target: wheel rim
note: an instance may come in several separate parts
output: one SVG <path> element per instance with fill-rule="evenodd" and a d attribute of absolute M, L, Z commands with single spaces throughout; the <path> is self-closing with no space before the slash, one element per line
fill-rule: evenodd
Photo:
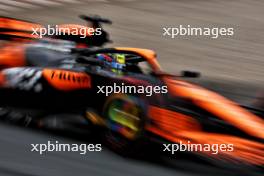
<path fill-rule="evenodd" d="M 128 102 L 127 102 L 120 100 L 114 100 L 110 105 L 108 111 L 108 123 L 107 123 L 109 127 L 112 131 L 116 132 L 129 139 L 134 139 L 137 135 L 140 130 L 140 111 L 139 107 L 135 106 L 135 104 Z"/>

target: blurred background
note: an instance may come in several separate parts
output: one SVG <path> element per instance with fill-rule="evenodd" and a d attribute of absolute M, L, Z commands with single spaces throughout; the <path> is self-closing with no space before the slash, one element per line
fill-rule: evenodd
<path fill-rule="evenodd" d="M 158 55 L 158 59 L 164 70 L 174 73 L 187 69 L 201 72 L 203 77 L 193 81 L 215 90 L 228 97 L 242 104 L 251 104 L 264 89 L 264 10 L 264 1 L 258 0 L 224 0 L 220 1 L 214 0 L 190 0 L 186 1 L 180 0 L 7 0 L 0 2 L 0 15 L 33 21 L 46 25 L 53 25 L 65 23 L 72 23 L 85 24 L 82 20 L 78 18 L 78 14 L 97 14 L 112 20 L 114 24 L 103 26 L 109 32 L 112 43 L 107 46 L 122 46 L 147 48 L 155 50 Z M 209 167 L 204 168 L 188 161 L 179 161 L 178 165 L 180 169 L 175 169 L 164 167 L 156 163 L 123 158 L 105 149 L 100 153 L 90 153 L 86 156 L 82 156 L 77 153 L 53 153 L 43 156 L 31 153 L 29 143 L 44 143 L 51 138 L 48 134 L 35 134 L 31 132 L 0 125 L 0 175 L 57 175 L 152 175 L 197 175 L 200 171 L 205 169 L 208 175 L 216 175 L 216 170 L 211 171 Z M 234 27 L 234 36 L 220 36 L 217 40 L 206 37 L 198 37 L 188 36 L 171 39 L 163 36 L 163 27 L 176 27 L 181 24 L 202 27 Z M 77 142 L 72 139 L 52 136 L 51 140 Z M 217 171 L 221 176 L 224 171 Z M 191 168 L 184 169 L 187 166 Z"/>

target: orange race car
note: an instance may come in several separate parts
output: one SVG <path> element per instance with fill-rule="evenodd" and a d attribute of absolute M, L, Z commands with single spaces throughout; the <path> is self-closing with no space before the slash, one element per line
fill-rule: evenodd
<path fill-rule="evenodd" d="M 3 69 L 0 73 L 0 98 L 2 107 L 19 107 L 44 110 L 46 112 L 56 113 L 61 112 L 79 112 L 94 127 L 101 127 L 106 140 L 115 150 L 125 152 L 138 152 L 136 145 L 141 145 L 143 141 L 149 140 L 161 143 L 163 147 L 161 150 L 170 155 L 183 151 L 215 161 L 227 162 L 232 165 L 241 164 L 256 166 L 263 169 L 264 159 L 264 122 L 262 118 L 234 102 L 216 93 L 183 80 L 184 77 L 197 77 L 198 73 L 186 71 L 181 75 L 171 75 L 162 71 L 156 59 L 156 54 L 151 50 L 135 48 L 112 48 L 94 49 L 75 49 L 70 53 L 62 55 L 65 59 L 51 66 L 33 67 L 18 67 Z M 0 113 L 4 120 L 10 121 L 29 122 L 41 128 L 45 123 L 45 118 L 33 117 L 26 113 L 18 118 L 10 118 L 8 110 Z"/>

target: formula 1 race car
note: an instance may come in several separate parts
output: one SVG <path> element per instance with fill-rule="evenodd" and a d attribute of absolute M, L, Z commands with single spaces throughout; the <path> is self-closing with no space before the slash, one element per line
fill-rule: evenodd
<path fill-rule="evenodd" d="M 18 67 L 3 69 L 0 73 L 0 99 L 1 107 L 16 107 L 22 109 L 39 110 L 46 113 L 79 113 L 94 127 L 100 127 L 105 139 L 116 151 L 135 151 L 135 146 L 139 144 L 146 139 L 166 144 L 167 151 L 176 151 L 173 144 L 197 145 L 208 146 L 207 150 L 199 150 L 192 152 L 192 154 L 218 161 L 234 163 L 240 163 L 262 167 L 264 163 L 264 122 L 262 118 L 250 112 L 244 108 L 216 93 L 183 80 L 182 77 L 198 77 L 198 73 L 186 71 L 181 75 L 171 75 L 162 71 L 156 59 L 156 54 L 151 50 L 135 48 L 115 48 L 91 49 L 75 49 L 64 59 L 55 65 L 42 67 Z M 33 116 L 26 110 L 18 121 L 26 121 L 41 127 L 45 118 Z M 2 112 L 1 117 L 11 121 L 15 119 L 8 116 L 9 111 Z M 217 154 L 212 154 L 209 146 L 216 146 L 219 150 Z"/>

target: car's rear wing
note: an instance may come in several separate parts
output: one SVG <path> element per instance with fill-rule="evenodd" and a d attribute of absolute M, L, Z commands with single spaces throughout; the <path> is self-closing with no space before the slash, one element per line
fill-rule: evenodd
<path fill-rule="evenodd" d="M 34 34 L 34 30 L 43 27 L 40 24 L 24 20 L 13 18 L 8 17 L 0 16 L 0 40 L 9 40 L 28 39 L 38 39 L 39 37 L 38 35 Z"/>
<path fill-rule="evenodd" d="M 87 22 L 87 24 L 83 26 L 84 25 L 74 24 L 61 24 L 57 25 L 59 31 L 63 31 L 58 33 L 56 33 L 53 37 L 53 38 L 67 40 L 75 42 L 80 46 L 84 47 L 85 48 L 87 47 L 102 46 L 107 43 L 111 43 L 112 42 L 109 38 L 109 34 L 103 29 L 102 24 L 112 24 L 112 21 L 108 19 L 100 17 L 99 15 L 89 15 L 91 16 L 83 15 L 79 15 L 79 17 Z M 97 31 L 92 34 L 89 32 L 92 27 L 94 31 Z M 64 34 L 66 33 L 67 35 Z"/>
<path fill-rule="evenodd" d="M 87 26 L 84 26 L 76 24 L 62 24 L 56 25 L 59 31 L 68 28 L 64 31 L 71 31 L 73 27 L 76 34 L 76 28 L 78 32 L 84 30 L 80 28 L 87 28 L 87 31 L 89 31 L 88 28 L 101 28 L 101 32 L 100 35 L 87 35 L 83 36 L 83 35 L 67 33 L 67 35 L 63 32 L 56 32 L 52 35 L 46 36 L 46 31 L 44 37 L 65 40 L 72 41 L 78 44 L 85 44 L 85 47 L 97 46 L 101 46 L 107 43 L 112 42 L 109 38 L 109 35 L 102 27 L 101 23 L 110 24 L 113 22 L 108 19 L 102 18 L 97 15 L 88 16 L 84 15 L 80 15 L 79 17 L 89 23 Z M 11 40 L 31 39 L 29 40 L 38 39 L 42 39 L 43 35 L 40 30 L 46 27 L 34 22 L 13 18 L 8 17 L 0 16 L 0 40 Z"/>
<path fill-rule="evenodd" d="M 80 18 L 88 22 L 91 22 L 93 27 L 98 28 L 96 27 L 100 27 L 102 23 L 107 24 L 112 24 L 112 21 L 108 19 L 100 17 L 99 15 L 89 15 L 91 16 L 83 15 L 79 15 Z"/>

